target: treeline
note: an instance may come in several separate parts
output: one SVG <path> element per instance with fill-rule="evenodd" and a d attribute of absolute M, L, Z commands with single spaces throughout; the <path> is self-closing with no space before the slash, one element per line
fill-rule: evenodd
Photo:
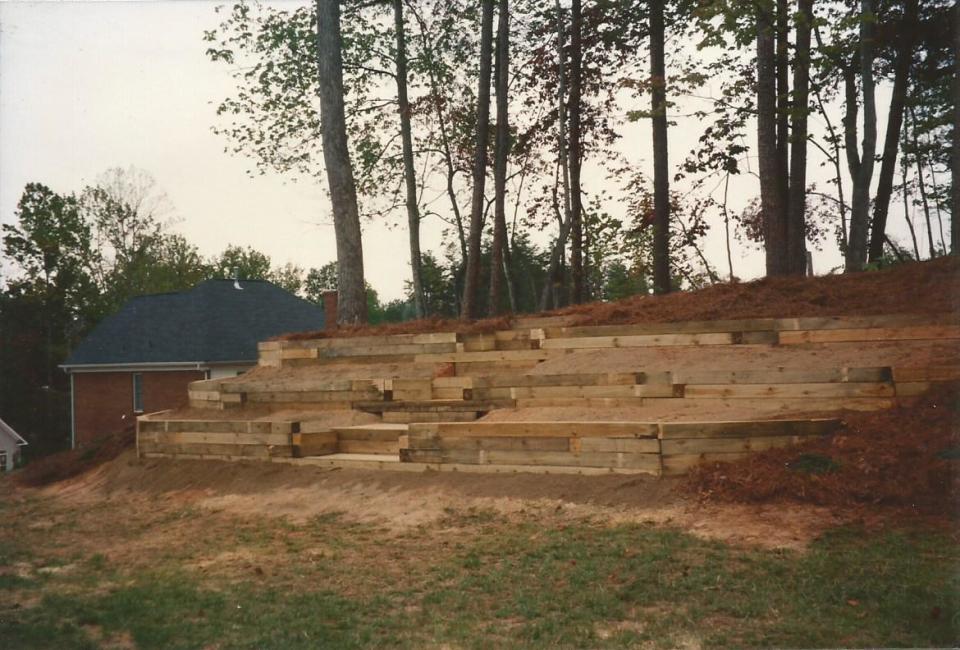
<path fill-rule="evenodd" d="M 174 207 L 149 174 L 134 168 L 114 168 L 101 175 L 95 184 L 77 193 L 59 193 L 40 183 L 28 183 L 16 207 L 16 222 L 2 226 L 2 254 L 14 267 L 0 281 L 0 396 L 0 415 L 31 441 L 30 455 L 62 447 L 69 439 L 69 400 L 67 376 L 58 367 L 92 328 L 134 296 L 185 290 L 208 278 L 238 278 L 242 280 L 268 280 L 318 305 L 324 292 L 338 287 L 336 261 L 309 270 L 290 263 L 275 266 L 268 255 L 249 247 L 229 245 L 219 254 L 205 258 L 195 245 L 170 229 L 177 221 Z M 426 313 L 449 318 L 459 315 L 463 268 L 454 251 L 442 258 L 426 253 L 422 254 L 420 288 Z M 522 235 L 514 239 L 512 262 L 520 278 L 512 296 L 521 311 L 535 311 L 541 288 L 545 285 L 549 251 L 532 246 Z M 625 255 L 602 267 L 591 266 L 591 286 L 599 287 L 602 297 L 616 299 L 647 291 L 646 279 L 632 273 Z M 365 303 L 370 323 L 397 322 L 417 317 L 414 283 L 407 282 L 405 297 L 383 302 L 373 287 L 365 285 Z M 483 269 L 489 268 L 492 248 L 488 239 L 482 246 Z"/>
<path fill-rule="evenodd" d="M 645 277 L 661 293 L 701 277 L 713 282 L 736 277 L 731 240 L 765 248 L 768 275 L 806 273 L 810 249 L 836 245 L 849 272 L 882 262 L 940 255 L 957 248 L 958 152 L 958 9 L 946 0 L 757 0 L 664 2 L 660 0 L 389 0 L 379 2 L 320 0 L 294 9 L 241 2 L 223 9 L 220 26 L 205 33 L 210 60 L 230 65 L 238 90 L 219 104 L 216 128 L 233 152 L 251 157 L 258 168 L 327 180 L 337 238 L 341 321 L 364 321 L 361 218 L 408 224 L 414 308 L 419 316 L 429 314 L 419 230 L 427 217 L 446 223 L 448 242 L 458 261 L 457 311 L 465 318 L 523 309 L 516 298 L 525 280 L 516 260 L 530 232 L 553 233 L 536 307 L 544 309 L 603 297 L 591 274 L 624 251 L 626 236 L 644 240 L 627 263 L 633 275 Z M 698 130 L 698 145 L 680 157 L 668 146 L 677 118 Z M 629 122 L 648 123 L 653 150 L 623 155 Z M 723 227 L 727 264 L 711 265 L 701 246 L 708 229 Z M 753 176 L 752 200 L 735 201 L 728 195 L 732 177 Z M 910 239 L 889 236 L 895 208 L 907 227 Z M 598 187 L 582 180 L 589 167 L 606 173 Z M 822 169 L 820 185 L 808 181 L 812 168 Z M 890 88 L 889 102 L 880 106 L 879 87 Z M 650 155 L 652 175 L 637 165 Z M 886 130 L 877 133 L 885 112 Z"/>
<path fill-rule="evenodd" d="M 173 206 L 149 174 L 141 170 L 114 168 L 101 175 L 95 184 L 73 194 L 59 193 L 40 183 L 28 183 L 17 205 L 15 223 L 2 225 L 2 250 L 5 270 L 12 263 L 9 275 L 0 279 L 0 410 L 3 419 L 30 440 L 29 454 L 41 454 L 64 445 L 69 439 L 69 400 L 67 376 L 58 367 L 92 327 L 135 295 L 187 290 L 207 278 L 266 279 L 319 304 L 323 292 L 337 286 L 334 264 L 306 271 L 290 263 L 276 267 L 262 251 L 230 245 L 213 257 L 205 258 L 193 244 L 169 229 L 175 222 Z M 381 305 L 375 291 L 369 289 L 369 310 L 374 319 L 403 319 L 404 303 Z"/>

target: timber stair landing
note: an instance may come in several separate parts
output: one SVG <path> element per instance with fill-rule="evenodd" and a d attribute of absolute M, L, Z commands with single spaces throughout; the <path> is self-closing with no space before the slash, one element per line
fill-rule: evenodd
<path fill-rule="evenodd" d="M 726 460 L 830 432 L 837 422 L 822 414 L 889 408 L 914 398 L 937 383 L 960 379 L 960 326 L 948 320 L 914 316 L 766 319 L 590 326 L 572 325 L 569 317 L 517 318 L 512 329 L 479 334 L 435 333 L 261 342 L 259 368 L 240 377 L 195 382 L 189 387 L 190 418 L 175 413 L 152 414 L 138 419 L 138 452 L 151 456 L 240 459 L 413 470 L 681 473 L 700 460 Z M 505 409 L 538 410 L 537 417 L 485 416 Z M 570 409 L 579 409 L 578 421 L 596 412 L 592 422 L 565 422 Z M 376 419 L 372 424 L 332 425 L 328 422 L 355 422 Z"/>

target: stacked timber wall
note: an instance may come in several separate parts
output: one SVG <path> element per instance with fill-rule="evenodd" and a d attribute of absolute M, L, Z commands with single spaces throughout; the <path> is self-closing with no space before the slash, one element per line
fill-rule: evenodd
<path fill-rule="evenodd" d="M 827 349 L 836 343 L 960 340 L 960 326 L 908 316 L 886 317 L 773 319 L 572 327 L 562 318 L 518 319 L 514 329 L 483 334 L 434 333 L 266 342 L 260 344 L 260 371 L 235 378 L 194 382 L 188 391 L 191 407 L 232 412 L 206 422 L 155 414 L 139 421 L 140 450 L 146 454 L 228 458 L 365 457 L 426 467 L 503 468 L 539 467 L 553 471 L 678 473 L 701 459 L 732 459 L 760 449 L 791 444 L 809 435 L 822 435 L 835 427 L 835 420 L 800 418 L 788 414 L 889 408 L 928 389 L 933 383 L 960 378 L 955 358 L 935 366 L 831 366 L 829 360 L 814 368 L 780 366 L 728 369 L 711 362 L 712 351 L 731 345 L 750 353 L 782 347 Z M 504 408 L 559 407 L 664 407 L 670 411 L 703 404 L 734 406 L 753 411 L 751 419 L 732 422 L 536 422 L 476 421 L 490 411 Z M 531 370 L 541 362 L 596 350 L 680 346 L 703 355 L 703 366 L 652 371 L 552 373 Z M 294 421 L 244 418 L 252 406 L 259 412 L 301 411 L 307 413 L 349 409 L 378 416 L 378 424 L 332 428 L 305 416 Z"/>

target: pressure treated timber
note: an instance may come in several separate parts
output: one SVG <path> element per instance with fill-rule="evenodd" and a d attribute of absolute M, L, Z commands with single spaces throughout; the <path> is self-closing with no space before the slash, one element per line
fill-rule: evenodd
<path fill-rule="evenodd" d="M 787 367 L 776 368 L 731 370 L 690 370 L 672 371 L 665 377 L 655 377 L 651 381 L 665 379 L 667 383 L 684 384 L 797 384 L 845 383 L 849 382 L 862 383 L 889 382 L 893 376 L 891 367 L 831 368 L 795 369 Z"/>
<path fill-rule="evenodd" d="M 217 433 L 186 431 L 177 431 L 173 432 L 139 432 L 139 442 L 153 442 L 167 444 L 194 444 L 209 443 L 247 445 L 291 445 L 291 433 Z"/>
<path fill-rule="evenodd" d="M 570 452 L 570 437 L 468 437 L 446 436 L 445 437 L 408 435 L 407 445 L 403 448 L 415 449 L 486 450 L 521 451 L 555 451 Z"/>
<path fill-rule="evenodd" d="M 544 359 L 562 357 L 570 352 L 566 349 L 553 350 L 539 349 L 534 350 L 515 350 L 442 353 L 438 354 L 417 354 L 413 360 L 417 363 L 441 363 L 445 362 L 454 363 L 495 362 L 528 361 L 540 361 Z"/>
<path fill-rule="evenodd" d="M 338 435 L 341 439 L 346 438 L 361 440 L 379 440 L 384 441 L 388 440 L 395 441 L 399 435 L 408 431 L 407 425 L 384 423 L 373 423 L 369 424 L 348 426 L 337 426 L 332 428 Z"/>
<path fill-rule="evenodd" d="M 369 412 L 403 411 L 412 412 L 435 412 L 439 413 L 461 411 L 487 411 L 497 408 L 512 408 L 515 404 L 515 400 L 501 399 L 499 400 L 440 400 L 410 401 L 354 402 L 353 408 Z"/>
<path fill-rule="evenodd" d="M 294 448 L 294 455 L 298 457 L 327 455 L 336 453 L 339 451 L 337 434 L 333 431 L 321 431 L 305 433 L 292 434 L 292 440 Z"/>
<path fill-rule="evenodd" d="M 810 439 L 817 436 L 802 435 L 794 435 L 792 436 L 771 436 L 720 438 L 699 438 L 667 439 L 661 440 L 661 453 L 665 456 L 684 454 L 725 453 L 756 451 L 787 446 Z"/>
<path fill-rule="evenodd" d="M 927 367 L 893 367 L 893 379 L 898 385 L 902 382 L 933 381 L 950 381 L 960 379 L 960 366 L 931 366 Z"/>
<path fill-rule="evenodd" d="M 212 443 L 200 444 L 187 444 L 159 443 L 144 441 L 139 444 L 140 453 L 148 453 L 155 452 L 177 454 L 224 455 L 257 458 L 268 458 L 274 456 L 293 456 L 293 445 L 254 445 L 232 444 L 216 444 Z"/>
<path fill-rule="evenodd" d="M 359 364 L 414 364 L 416 355 L 411 354 L 395 355 L 374 355 L 349 357 L 330 357 L 310 359 L 303 358 L 284 360 L 281 366 L 290 368 L 307 367 L 313 367 L 331 365 L 339 366 Z"/>
<path fill-rule="evenodd" d="M 391 411 L 387 410 L 382 412 L 382 418 L 385 423 L 390 423 L 405 424 L 419 422 L 464 422 L 476 420 L 482 412 L 473 410 L 465 411 L 429 412 L 405 411 Z"/>
<path fill-rule="evenodd" d="M 898 382 L 896 385 L 896 393 L 898 398 L 915 397 L 919 396 L 930 390 L 933 386 L 934 382 L 925 381 L 923 382 Z"/>
<path fill-rule="evenodd" d="M 417 435 L 500 437 L 500 436 L 531 437 L 543 436 L 548 437 L 622 437 L 645 438 L 656 437 L 658 432 L 658 423 L 644 422 L 492 422 L 481 421 L 468 423 L 451 423 L 411 424 L 409 431 L 411 438 Z"/>
<path fill-rule="evenodd" d="M 248 402 L 344 402 L 377 400 L 382 397 L 378 391 L 374 390 L 366 391 L 324 391 L 270 392 L 255 392 L 245 393 Z"/>
<path fill-rule="evenodd" d="M 457 343 L 438 343 L 436 344 L 401 344 L 374 346 L 358 346 L 315 349 L 312 357 L 290 357 L 293 358 L 315 358 L 324 360 L 339 358 L 408 355 L 449 353 L 457 352 Z"/>
<path fill-rule="evenodd" d="M 141 432 L 158 431 L 170 432 L 183 431 L 218 433 L 281 433 L 288 434 L 296 431 L 299 423 L 287 421 L 216 420 L 184 419 L 140 419 L 139 424 Z"/>
<path fill-rule="evenodd" d="M 407 432 L 407 425 L 377 423 L 375 424 L 333 428 L 337 435 L 338 445 L 338 452 L 343 453 L 397 454 L 399 450 L 399 436 Z"/>
<path fill-rule="evenodd" d="M 530 360 L 512 361 L 484 361 L 480 362 L 476 361 L 458 362 L 451 364 L 454 366 L 456 375 L 460 376 L 471 375 L 495 376 L 499 374 L 504 374 L 508 373 L 512 374 L 529 371 L 540 363 L 540 359 L 528 359 Z"/>
<path fill-rule="evenodd" d="M 241 379 L 223 382 L 219 389 L 221 393 L 270 392 L 367 392 L 378 393 L 382 391 L 376 379 L 342 379 L 334 380 L 319 378 L 283 378 L 281 379 Z"/>
<path fill-rule="evenodd" d="M 827 330 L 803 330 L 780 333 L 780 343 L 786 345 L 793 344 L 816 343 L 857 342 L 882 341 L 960 339 L 960 326 L 941 325 L 943 326 L 918 326 L 894 328 L 871 328 Z"/>
<path fill-rule="evenodd" d="M 275 341 L 262 342 L 257 345 L 260 352 L 287 349 L 325 349 L 343 347 L 360 347 L 367 346 L 371 347 L 397 345 L 423 345 L 456 343 L 459 339 L 457 334 L 452 332 L 439 332 L 435 333 L 405 334 L 394 334 L 352 337 L 336 337 Z"/>
<path fill-rule="evenodd" d="M 660 474 L 660 456 L 655 453 L 611 453 L 597 452 L 576 454 L 569 452 L 535 451 L 448 449 L 421 450 L 409 449 L 401 451 L 401 459 L 407 462 L 510 465 L 534 466 L 545 465 L 583 467 L 630 469 L 642 470 L 654 474 Z"/>
<path fill-rule="evenodd" d="M 636 386 L 628 385 L 594 385 L 592 386 L 540 386 L 526 387 L 522 386 L 510 388 L 510 397 L 514 399 L 549 398 L 559 397 L 564 398 L 617 397 L 635 397 Z M 673 396 L 672 387 L 662 388 L 658 387 L 655 391 L 658 395 Z"/>
<path fill-rule="evenodd" d="M 575 373 L 571 374 L 548 374 L 544 375 L 512 374 L 485 376 L 479 375 L 459 379 L 470 379 L 470 388 L 524 387 L 568 386 L 630 385 L 638 383 L 638 373 Z"/>
<path fill-rule="evenodd" d="M 860 397 L 838 398 L 800 397 L 789 398 L 785 397 L 770 397 L 748 398 L 692 397 L 688 395 L 682 400 L 666 398 L 643 398 L 645 405 L 663 405 L 674 406 L 691 405 L 698 402 L 731 407 L 756 409 L 757 412 L 790 414 L 795 413 L 812 413 L 847 410 L 856 411 L 869 411 L 889 409 L 897 406 L 897 399 L 890 397 Z M 555 407 L 563 404 L 554 404 Z"/>
<path fill-rule="evenodd" d="M 516 408 L 541 408 L 564 407 L 601 408 L 639 407 L 648 403 L 649 398 L 631 397 L 616 398 L 598 397 L 586 397 L 580 398 L 570 397 L 568 398 L 522 398 L 516 400 Z"/>
<path fill-rule="evenodd" d="M 588 325 L 539 328 L 533 336 L 549 339 L 600 336 L 619 336 L 669 334 L 683 334 L 747 332 L 778 332 L 802 330 L 820 330 L 890 328 L 930 325 L 931 316 L 889 315 L 884 316 L 850 317 L 819 317 L 778 319 L 770 318 L 700 321 L 688 321 L 609 325 Z"/>
<path fill-rule="evenodd" d="M 729 345 L 734 343 L 734 336 L 728 333 L 706 334 L 667 334 L 623 336 L 597 336 L 570 338 L 544 339 L 541 343 L 541 350 L 552 349 L 569 350 L 595 348 L 619 348 L 665 346 L 688 346 Z"/>
<path fill-rule="evenodd" d="M 659 438 L 664 441 L 672 439 L 695 438 L 719 438 L 723 437 L 748 438 L 775 436 L 812 436 L 829 434 L 839 426 L 839 420 L 830 418 L 820 418 L 801 420 L 770 420 L 711 422 L 659 422 Z"/>
<path fill-rule="evenodd" d="M 808 383 L 786 384 L 717 384 L 687 385 L 684 391 L 684 398 L 713 398 L 752 399 L 769 397 L 776 398 L 837 398 L 860 397 L 893 397 L 895 393 L 892 383 L 856 383 Z"/>

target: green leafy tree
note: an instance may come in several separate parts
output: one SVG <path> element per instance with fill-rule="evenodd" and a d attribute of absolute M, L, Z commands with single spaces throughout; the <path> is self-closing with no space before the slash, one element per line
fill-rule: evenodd
<path fill-rule="evenodd" d="M 225 278 L 237 278 L 243 280 L 270 280 L 272 276 L 270 257 L 250 247 L 243 247 L 235 245 L 228 245 L 221 253 L 212 260 L 212 272 L 214 277 Z"/>
<path fill-rule="evenodd" d="M 32 444 L 31 454 L 57 449 L 67 441 L 69 415 L 65 376 L 56 367 L 92 322 L 91 305 L 96 302 L 96 288 L 87 270 L 91 252 L 90 229 L 81 216 L 76 198 L 57 194 L 45 185 L 29 183 L 16 207 L 16 223 L 3 225 L 3 254 L 16 264 L 16 271 L 0 292 L 0 365 L 5 369 L 0 375 L 0 411 L 11 425 L 25 435 Z"/>

